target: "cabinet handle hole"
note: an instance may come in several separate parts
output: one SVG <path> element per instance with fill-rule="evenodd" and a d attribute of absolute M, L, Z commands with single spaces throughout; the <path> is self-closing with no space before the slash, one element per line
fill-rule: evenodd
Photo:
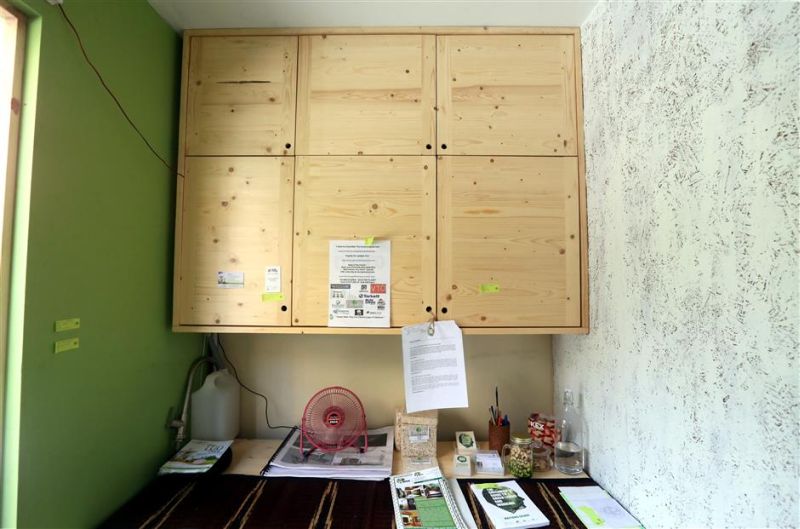
<path fill-rule="evenodd" d="M 431 148 L 432 150 L 432 145 L 430 144 L 426 144 L 426 149 L 430 150 Z"/>
<path fill-rule="evenodd" d="M 282 305 L 281 307 L 281 311 L 286 312 L 288 309 L 286 305 Z"/>
<path fill-rule="evenodd" d="M 286 143 L 285 146 L 286 149 L 290 149 L 291 147 L 291 143 Z"/>
<path fill-rule="evenodd" d="M 444 151 L 445 150 L 447 149 L 447 145 L 446 144 L 442 144 L 441 147 Z"/>
<path fill-rule="evenodd" d="M 444 314 L 446 314 L 448 311 L 447 307 L 442 307 L 441 312 Z"/>
<path fill-rule="evenodd" d="M 432 312 L 432 308 L 431 306 L 427 306 L 425 310 L 429 313 Z"/>

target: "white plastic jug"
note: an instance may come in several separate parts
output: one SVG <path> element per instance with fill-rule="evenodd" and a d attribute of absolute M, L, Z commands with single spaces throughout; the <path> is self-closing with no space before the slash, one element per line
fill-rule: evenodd
<path fill-rule="evenodd" d="M 207 376 L 201 388 L 193 393 L 191 399 L 191 434 L 193 439 L 215 441 L 232 440 L 238 435 L 240 426 L 240 392 L 239 385 L 235 378 L 226 369 L 213 372 Z"/>

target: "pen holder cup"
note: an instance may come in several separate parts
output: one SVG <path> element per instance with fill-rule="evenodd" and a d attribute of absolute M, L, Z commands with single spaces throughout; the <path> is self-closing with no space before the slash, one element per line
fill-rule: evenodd
<path fill-rule="evenodd" d="M 503 426 L 499 426 L 490 421 L 489 420 L 488 436 L 490 449 L 499 453 L 510 440 L 510 424 Z"/>

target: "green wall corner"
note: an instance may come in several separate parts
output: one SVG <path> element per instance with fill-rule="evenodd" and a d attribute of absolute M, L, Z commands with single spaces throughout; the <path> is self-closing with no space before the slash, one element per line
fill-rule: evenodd
<path fill-rule="evenodd" d="M 201 350 L 201 336 L 172 334 L 170 327 L 175 178 L 149 151 L 128 125 L 82 58 L 78 45 L 57 8 L 41 0 L 30 0 L 20 7 L 31 16 L 29 26 L 12 278 L 3 481 L 3 526 L 34 527 L 94 527 L 147 482 L 171 450 L 171 433 L 165 427 L 170 407 L 179 406 L 188 367 Z M 63 5 L 82 36 L 90 56 L 144 134 L 168 160 L 175 160 L 181 43 L 179 37 L 144 0 L 120 2 L 69 0 Z M 55 355 L 54 341 L 73 336 L 80 337 L 80 348 Z M 56 334 L 53 321 L 79 316 L 81 329 Z"/>

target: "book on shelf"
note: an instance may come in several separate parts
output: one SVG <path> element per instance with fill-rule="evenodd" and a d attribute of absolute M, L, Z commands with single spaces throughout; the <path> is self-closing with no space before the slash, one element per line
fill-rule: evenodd
<path fill-rule="evenodd" d="M 549 521 L 522 489 L 514 480 L 494 483 L 479 483 L 470 485 L 471 491 L 480 504 L 487 518 L 494 529 L 525 529 L 541 527 L 548 525 Z"/>

